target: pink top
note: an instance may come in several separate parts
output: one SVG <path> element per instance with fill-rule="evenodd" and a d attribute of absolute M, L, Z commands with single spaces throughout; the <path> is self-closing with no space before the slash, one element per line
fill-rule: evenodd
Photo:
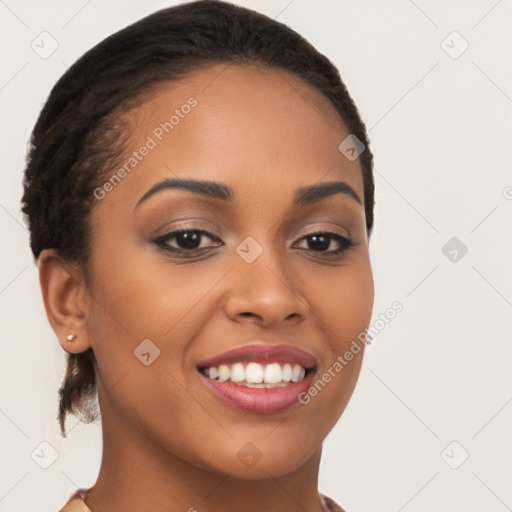
<path fill-rule="evenodd" d="M 88 507 L 83 500 L 88 489 L 78 489 L 71 497 L 65 505 L 59 512 L 92 512 Z M 346 512 L 343 508 L 338 505 L 335 501 L 328 497 L 322 494 L 320 494 L 323 501 L 325 512 Z"/>

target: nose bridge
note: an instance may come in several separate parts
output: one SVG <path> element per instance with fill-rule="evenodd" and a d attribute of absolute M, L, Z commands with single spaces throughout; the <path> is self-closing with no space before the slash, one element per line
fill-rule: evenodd
<path fill-rule="evenodd" d="M 268 234 L 259 236 L 260 241 L 251 236 L 246 237 L 236 248 L 232 278 L 227 303 L 227 313 L 232 317 L 242 314 L 246 316 L 250 314 L 258 316 L 268 323 L 277 322 L 294 315 L 302 316 L 305 312 L 305 303 L 296 286 L 296 282 L 291 268 L 287 267 L 285 251 L 280 251 L 276 244 Z"/>

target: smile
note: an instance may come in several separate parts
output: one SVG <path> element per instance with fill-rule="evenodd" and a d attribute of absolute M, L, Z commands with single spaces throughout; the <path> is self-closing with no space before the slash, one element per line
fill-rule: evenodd
<path fill-rule="evenodd" d="M 289 345 L 270 346 L 254 344 L 230 351 L 203 362 L 197 368 L 208 390 L 224 403 L 247 412 L 266 414 L 281 412 L 299 403 L 298 396 L 310 387 L 316 368 L 316 360 L 311 354 Z"/>
<path fill-rule="evenodd" d="M 298 364 L 288 363 L 283 364 L 276 362 L 264 365 L 254 362 L 244 363 L 238 362 L 230 366 L 228 365 L 213 366 L 208 368 L 202 368 L 201 371 L 204 375 L 212 379 L 224 382 L 231 382 L 243 386 L 251 388 L 272 388 L 285 386 L 291 383 L 302 381 L 311 369 L 306 370 L 304 367 Z"/>

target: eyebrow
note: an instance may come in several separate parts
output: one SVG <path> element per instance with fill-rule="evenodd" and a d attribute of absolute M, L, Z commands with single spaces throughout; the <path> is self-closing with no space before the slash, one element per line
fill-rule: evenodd
<path fill-rule="evenodd" d="M 232 188 L 223 184 L 218 182 L 190 179 L 169 179 L 167 178 L 155 184 L 140 198 L 135 207 L 136 208 L 155 194 L 168 189 L 181 189 L 205 197 L 232 203 L 235 197 L 235 194 Z M 296 206 L 303 206 L 311 204 L 339 193 L 348 196 L 355 200 L 358 204 L 362 205 L 362 202 L 358 194 L 347 183 L 340 181 L 335 181 L 299 188 L 295 193 L 293 204 Z"/>

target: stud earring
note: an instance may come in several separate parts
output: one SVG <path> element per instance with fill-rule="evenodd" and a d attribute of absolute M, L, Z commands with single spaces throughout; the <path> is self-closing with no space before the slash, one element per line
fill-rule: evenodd
<path fill-rule="evenodd" d="M 76 336 L 75 334 L 71 334 L 67 336 L 66 339 L 69 342 L 73 342 L 75 340 Z"/>

